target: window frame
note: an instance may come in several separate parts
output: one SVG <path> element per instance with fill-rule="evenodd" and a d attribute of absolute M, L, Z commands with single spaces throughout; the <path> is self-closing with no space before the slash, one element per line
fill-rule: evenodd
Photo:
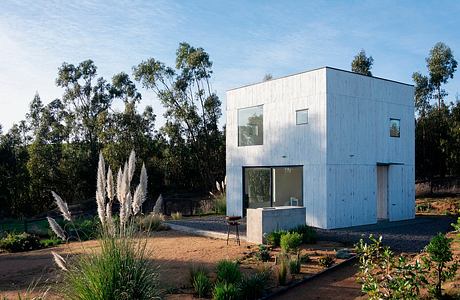
<path fill-rule="evenodd" d="M 240 147 L 260 146 L 262 146 L 264 143 L 264 130 L 263 126 L 264 120 L 264 104 L 258 104 L 260 105 L 256 105 L 250 106 L 237 108 L 237 146 Z M 240 117 L 239 112 L 242 110 L 254 108 L 257 108 L 260 107 L 262 111 L 262 133 L 261 140 L 262 140 L 261 144 L 243 145 L 240 142 Z M 258 127 L 257 130 L 259 130 Z"/>
<path fill-rule="evenodd" d="M 305 125 L 309 124 L 309 108 L 304 108 L 306 109 L 299 109 L 295 111 L 296 125 Z M 307 116 L 307 121 L 302 123 L 299 122 L 298 117 L 298 113 L 300 112 L 306 112 Z"/>
<path fill-rule="evenodd" d="M 389 121 L 390 121 L 389 132 L 390 137 L 395 138 L 400 138 L 401 134 L 401 125 L 400 127 L 401 119 L 399 118 L 390 118 Z M 398 135 L 393 135 L 392 132 L 392 123 L 393 121 L 397 121 L 398 123 Z"/>

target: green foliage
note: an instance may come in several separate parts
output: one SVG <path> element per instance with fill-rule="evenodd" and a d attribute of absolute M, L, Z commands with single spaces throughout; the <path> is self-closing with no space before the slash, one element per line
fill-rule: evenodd
<path fill-rule="evenodd" d="M 323 268 L 327 268 L 331 267 L 334 263 L 335 259 L 331 256 L 325 255 L 327 256 L 324 256 L 320 257 L 318 261 L 319 265 L 323 267 Z"/>
<path fill-rule="evenodd" d="M 176 213 L 172 213 L 171 216 L 173 220 L 181 220 L 182 218 L 182 213 L 180 212 L 174 212 Z"/>
<path fill-rule="evenodd" d="M 141 230 L 149 232 L 150 231 L 159 231 L 168 230 L 169 228 L 164 222 L 165 219 L 163 215 L 159 214 L 151 213 L 150 214 L 137 218 L 136 221 L 138 228 Z"/>
<path fill-rule="evenodd" d="M 25 233 L 18 234 L 12 233 L 8 233 L 4 238 L 0 239 L 0 249 L 9 252 L 18 252 L 34 250 L 42 248 L 42 245 L 38 237 Z"/>
<path fill-rule="evenodd" d="M 458 268 L 457 262 L 453 262 L 453 255 L 451 247 L 452 238 L 447 238 L 445 234 L 440 233 L 432 238 L 429 244 L 427 245 L 426 250 L 428 257 L 425 261 L 429 270 L 431 271 L 431 275 L 434 279 L 434 284 L 430 284 L 429 291 L 434 297 L 438 299 L 442 298 L 442 284 L 447 280 L 454 278 L 455 275 Z"/>
<path fill-rule="evenodd" d="M 286 285 L 287 281 L 288 266 L 288 262 L 287 259 L 283 258 L 281 258 L 280 261 L 280 263 L 277 270 L 277 278 L 279 285 Z"/>
<path fill-rule="evenodd" d="M 191 285 L 193 286 L 195 277 L 200 273 L 202 273 L 206 275 L 207 277 L 208 273 L 208 270 L 204 267 L 201 265 L 194 265 L 190 267 L 189 272 L 189 280 Z"/>
<path fill-rule="evenodd" d="M 308 254 L 304 254 L 300 256 L 300 262 L 303 264 L 309 263 L 311 260 L 310 256 Z"/>
<path fill-rule="evenodd" d="M 197 296 L 201 298 L 206 297 L 209 293 L 211 291 L 212 285 L 210 280 L 204 272 L 198 272 L 194 275 L 193 280 L 193 287 Z"/>
<path fill-rule="evenodd" d="M 287 233 L 287 231 L 283 230 L 277 230 L 267 234 L 266 238 L 267 244 L 268 244 L 274 247 L 279 247 L 280 245 L 281 236 Z"/>
<path fill-rule="evenodd" d="M 291 274 L 299 274 L 301 269 L 301 260 L 299 259 L 291 259 L 293 260 L 289 260 L 289 269 Z"/>
<path fill-rule="evenodd" d="M 114 299 L 123 299 L 126 297 L 133 299 L 155 299 L 159 297 L 158 274 L 157 268 L 152 263 L 146 256 L 146 246 L 145 242 L 140 242 L 131 237 L 121 237 L 123 238 L 105 236 L 100 240 L 101 246 L 101 251 L 87 254 L 75 257 L 67 266 L 68 271 L 63 272 L 63 295 L 68 299 L 89 299 L 93 300 Z"/>
<path fill-rule="evenodd" d="M 45 239 L 40 240 L 40 243 L 43 249 L 44 248 L 53 247 L 58 245 L 62 243 L 62 240 L 56 237 L 57 238 L 53 238 Z"/>
<path fill-rule="evenodd" d="M 263 295 L 265 288 L 269 281 L 271 276 L 271 269 L 265 269 L 259 271 L 256 273 L 249 276 L 244 276 L 240 282 L 238 286 L 239 292 L 239 299 L 252 300 L 259 299 Z"/>
<path fill-rule="evenodd" d="M 296 232 L 302 235 L 302 243 L 311 244 L 311 243 L 315 243 L 317 239 L 317 235 L 315 230 L 311 227 L 307 225 L 300 225 L 295 228 L 289 231 L 292 232 Z"/>
<path fill-rule="evenodd" d="M 361 74 L 369 76 L 373 76 L 370 70 L 372 69 L 373 61 L 374 61 L 372 57 L 373 56 L 366 57 L 366 52 L 362 49 L 354 58 L 351 64 L 351 67 L 352 71 Z"/>
<path fill-rule="evenodd" d="M 362 291 L 368 295 L 369 299 L 419 299 L 421 286 L 427 282 L 425 275 L 425 271 L 422 265 L 418 260 L 410 264 L 405 257 L 395 255 L 389 248 L 382 245 L 382 238 L 376 239 L 371 235 L 369 238 L 370 244 L 366 243 L 362 238 L 356 246 L 356 250 L 359 258 L 359 269 L 358 280 L 361 284 Z"/>
<path fill-rule="evenodd" d="M 266 262 L 270 260 L 270 253 L 266 245 L 260 244 L 259 247 L 258 251 L 256 254 L 257 259 L 261 260 L 262 262 Z"/>
<path fill-rule="evenodd" d="M 302 242 L 302 237 L 299 233 L 295 232 L 289 232 L 281 236 L 280 243 L 281 249 L 286 253 L 293 252 L 297 252 Z"/>
<path fill-rule="evenodd" d="M 224 282 L 234 284 L 238 282 L 241 278 L 241 272 L 237 263 L 227 260 L 220 260 L 217 264 L 216 268 L 217 270 L 217 280 L 220 282 Z"/>
<path fill-rule="evenodd" d="M 215 286 L 213 292 L 213 299 L 216 300 L 235 300 L 239 299 L 239 291 L 236 285 L 232 283 L 222 282 L 218 282 Z"/>

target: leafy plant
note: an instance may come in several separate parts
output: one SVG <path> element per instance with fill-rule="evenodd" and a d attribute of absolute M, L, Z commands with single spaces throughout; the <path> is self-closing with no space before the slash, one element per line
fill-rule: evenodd
<path fill-rule="evenodd" d="M 268 235 L 267 233 L 266 240 L 267 244 L 268 244 L 274 247 L 279 247 L 280 245 L 281 236 L 287 233 L 287 231 L 283 230 L 278 230 L 271 232 Z"/>
<path fill-rule="evenodd" d="M 271 269 L 265 269 L 259 271 L 256 273 L 249 276 L 244 276 L 240 282 L 238 286 L 239 292 L 239 299 L 253 300 L 258 299 L 262 296 L 264 291 L 265 287 L 270 279 Z"/>
<path fill-rule="evenodd" d="M 258 251 L 256 254 L 257 259 L 261 260 L 262 262 L 266 262 L 270 260 L 270 253 L 266 245 L 260 244 L 259 247 Z"/>
<path fill-rule="evenodd" d="M 201 272 L 196 273 L 194 277 L 193 278 L 193 287 L 195 291 L 195 292 L 200 298 L 205 297 L 208 295 L 211 289 L 212 285 L 210 280 L 205 273 L 200 271 Z"/>
<path fill-rule="evenodd" d="M 235 300 L 239 299 L 239 291 L 236 285 L 232 283 L 222 282 L 217 282 L 214 288 L 213 295 L 213 299 L 216 300 Z"/>
<path fill-rule="evenodd" d="M 302 242 L 302 237 L 299 233 L 295 232 L 289 232 L 281 236 L 280 245 L 282 250 L 286 253 L 293 252 L 297 252 Z"/>
<path fill-rule="evenodd" d="M 285 285 L 287 282 L 287 273 L 288 269 L 287 260 L 282 258 L 278 267 L 277 277 L 279 285 Z"/>
<path fill-rule="evenodd" d="M 289 269 L 291 274 L 299 274 L 301 269 L 301 263 L 299 259 L 294 259 L 289 261 Z"/>
<path fill-rule="evenodd" d="M 327 268 L 331 267 L 334 263 L 335 259 L 331 256 L 328 255 L 320 257 L 318 261 L 319 265 L 325 268 Z"/>
<path fill-rule="evenodd" d="M 305 255 L 301 255 L 300 258 L 300 262 L 304 264 L 305 264 L 311 261 L 311 259 L 309 255 L 307 254 L 303 254 Z"/>
<path fill-rule="evenodd" d="M 451 247 L 452 239 L 448 238 L 445 234 L 440 233 L 432 238 L 429 244 L 427 245 L 426 250 L 428 257 L 425 261 L 429 270 L 431 270 L 431 275 L 435 280 L 434 284 L 430 284 L 429 291 L 434 297 L 438 299 L 442 298 L 442 284 L 447 280 L 452 279 L 455 275 L 458 268 L 457 262 L 451 263 L 453 260 L 453 255 Z"/>
<path fill-rule="evenodd" d="M 357 253 L 359 258 L 359 269 L 358 280 L 361 284 L 361 290 L 368 295 L 369 299 L 373 300 L 382 299 L 419 299 L 420 289 L 421 285 L 427 282 L 425 276 L 425 270 L 418 260 L 410 264 L 404 256 L 396 256 L 389 248 L 382 245 L 382 236 L 377 239 L 370 235 L 369 237 L 370 243 L 369 245 L 362 238 L 356 246 Z"/>
<path fill-rule="evenodd" d="M 10 233 L 5 237 L 0 240 L 0 249 L 9 252 L 18 252 L 34 250 L 42 248 L 42 244 L 40 242 L 39 238 L 33 235 L 26 233 L 16 234 L 14 233 Z"/>
<path fill-rule="evenodd" d="M 172 213 L 171 216 L 173 220 L 181 220 L 182 218 L 182 213 L 180 212 L 174 212 L 176 213 Z"/>
<path fill-rule="evenodd" d="M 317 238 L 317 234 L 315 230 L 311 227 L 307 225 L 299 225 L 299 226 L 289 231 L 292 232 L 296 232 L 302 235 L 302 242 L 308 244 L 315 243 Z"/>
<path fill-rule="evenodd" d="M 220 282 L 232 283 L 233 284 L 237 283 L 241 278 L 241 272 L 237 263 L 227 260 L 220 260 L 217 264 L 216 269 L 217 267 L 217 280 Z"/>
<path fill-rule="evenodd" d="M 201 265 L 194 265 L 190 267 L 189 272 L 189 280 L 191 285 L 193 286 L 194 280 L 196 276 L 200 273 L 202 273 L 206 275 L 207 276 L 209 272 L 208 271 L 206 268 Z"/>
<path fill-rule="evenodd" d="M 57 238 L 49 238 L 51 239 L 46 239 L 40 240 L 40 244 L 41 244 L 43 248 L 53 247 L 58 245 L 62 243 L 62 240 L 61 240 Z"/>

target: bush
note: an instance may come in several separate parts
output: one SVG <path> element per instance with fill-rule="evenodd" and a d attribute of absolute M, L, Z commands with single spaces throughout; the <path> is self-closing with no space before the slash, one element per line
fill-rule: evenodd
<path fill-rule="evenodd" d="M 274 247 L 279 247 L 280 245 L 281 236 L 287 233 L 287 231 L 283 230 L 277 230 L 270 233 L 266 236 L 266 240 L 268 244 Z"/>
<path fill-rule="evenodd" d="M 311 227 L 307 225 L 299 225 L 299 226 L 289 231 L 299 233 L 302 237 L 302 242 L 305 243 L 309 244 L 314 243 L 316 242 L 317 236 L 316 231 Z"/>
<path fill-rule="evenodd" d="M 157 231 L 168 230 L 169 228 L 168 226 L 163 223 L 165 219 L 163 215 L 161 214 L 150 213 L 150 214 L 141 217 L 137 219 L 137 224 L 139 229 L 145 231 L 149 232 L 152 231 Z"/>
<path fill-rule="evenodd" d="M 183 218 L 181 217 L 183 217 L 181 212 L 174 212 L 176 213 L 172 213 L 171 216 L 173 220 L 179 220 Z"/>
<path fill-rule="evenodd" d="M 336 260 L 331 256 L 326 255 L 319 258 L 319 265 L 323 267 L 324 268 L 328 268 L 332 266 Z"/>
<path fill-rule="evenodd" d="M 94 239 L 97 238 L 99 230 L 99 225 L 97 221 L 93 218 L 79 218 L 72 222 L 74 223 L 75 229 L 71 226 L 69 227 L 71 235 L 74 235 L 73 229 L 77 231 L 77 234 L 75 234 L 81 241 Z"/>
<path fill-rule="evenodd" d="M 241 278 L 241 272 L 237 263 L 227 260 L 222 260 L 217 263 L 217 280 L 220 282 L 232 283 L 233 284 L 237 283 Z"/>
<path fill-rule="evenodd" d="M 432 238 L 426 249 L 428 256 L 425 260 L 426 267 L 430 270 L 432 270 L 431 275 L 435 280 L 434 284 L 431 284 L 429 288 L 430 293 L 437 299 L 442 298 L 442 285 L 445 281 L 454 277 L 458 268 L 458 264 L 456 262 L 447 267 L 447 264 L 453 261 L 453 255 L 452 251 L 451 246 L 452 239 L 447 238 L 445 234 L 439 233 L 438 235 Z"/>
<path fill-rule="evenodd" d="M 252 275 L 243 277 L 238 287 L 240 293 L 239 295 L 239 299 L 253 300 L 258 299 L 262 296 L 265 288 L 270 278 L 270 272 L 269 268 L 256 273 Z"/>
<path fill-rule="evenodd" d="M 237 287 L 234 284 L 225 282 L 219 282 L 215 285 L 213 293 L 213 299 L 216 300 L 235 300 L 239 299 L 239 291 Z"/>
<path fill-rule="evenodd" d="M 285 285 L 287 282 L 287 260 L 282 258 L 279 266 L 278 269 L 277 277 L 279 285 Z"/>
<path fill-rule="evenodd" d="M 303 254 L 305 255 L 301 255 L 300 258 L 300 262 L 304 264 L 305 264 L 311 261 L 311 259 L 309 255 L 307 254 Z"/>
<path fill-rule="evenodd" d="M 301 269 L 301 264 L 300 259 L 289 260 L 289 269 L 291 274 L 299 274 Z"/>
<path fill-rule="evenodd" d="M 215 198 L 215 209 L 217 214 L 221 215 L 225 215 L 226 213 L 226 197 L 225 193 L 224 193 Z"/>
<path fill-rule="evenodd" d="M 300 245 L 301 245 L 302 241 L 302 237 L 299 233 L 295 232 L 289 232 L 281 236 L 280 245 L 282 250 L 286 253 L 293 252 L 297 252 Z"/>
<path fill-rule="evenodd" d="M 43 248 L 53 247 L 58 245 L 62 243 L 62 240 L 61 240 L 57 238 L 52 238 L 48 239 L 40 240 L 40 244 L 42 245 L 42 249 Z"/>
<path fill-rule="evenodd" d="M 256 254 L 257 259 L 261 260 L 262 262 L 266 262 L 270 260 L 270 254 L 268 250 L 266 245 L 261 244 L 260 243 L 258 252 Z"/>
<path fill-rule="evenodd" d="M 200 265 L 195 265 L 191 267 L 190 266 L 189 273 L 189 280 L 191 285 L 193 286 L 195 278 L 199 273 L 203 273 L 204 274 L 207 276 L 208 274 L 208 270 L 202 266 Z"/>
<path fill-rule="evenodd" d="M 0 249 L 9 252 L 18 252 L 34 250 L 42 248 L 39 238 L 33 235 L 27 233 L 23 233 L 19 234 L 10 233 L 5 237 L 0 240 Z"/>
<path fill-rule="evenodd" d="M 201 272 L 196 273 L 194 277 L 193 278 L 193 287 L 197 296 L 201 298 L 206 297 L 209 293 L 211 289 L 212 285 L 210 280 L 204 272 L 200 271 Z"/>

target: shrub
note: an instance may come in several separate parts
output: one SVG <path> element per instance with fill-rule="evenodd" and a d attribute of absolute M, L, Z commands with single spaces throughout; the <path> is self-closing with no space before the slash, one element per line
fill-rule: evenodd
<path fill-rule="evenodd" d="M 40 240 L 40 244 L 41 244 L 43 248 L 53 247 L 58 245 L 62 243 L 62 241 L 60 239 L 56 238 L 48 238 L 50 239 L 46 239 Z"/>
<path fill-rule="evenodd" d="M 287 231 L 283 230 L 277 230 L 270 233 L 266 236 L 267 243 L 272 246 L 275 247 L 279 247 L 280 245 L 281 236 L 287 233 Z"/>
<path fill-rule="evenodd" d="M 27 233 L 23 233 L 19 234 L 10 233 L 5 237 L 0 240 L 0 249 L 9 252 L 18 252 L 34 250 L 42 248 L 39 238 L 33 235 Z"/>
<path fill-rule="evenodd" d="M 178 220 L 182 219 L 182 213 L 180 212 L 174 212 L 176 213 L 172 213 L 171 216 L 173 220 Z"/>
<path fill-rule="evenodd" d="M 237 263 L 227 260 L 222 260 L 217 263 L 217 280 L 220 282 L 233 283 L 233 284 L 238 282 L 241 278 L 241 272 Z"/>
<path fill-rule="evenodd" d="M 137 219 L 137 224 L 140 230 L 146 231 L 148 232 L 153 231 L 157 231 L 168 230 L 169 228 L 168 226 L 163 223 L 165 219 L 163 215 L 161 214 L 150 213 L 150 214 L 141 217 Z"/>
<path fill-rule="evenodd" d="M 458 264 L 456 262 L 447 267 L 447 264 L 453 261 L 453 255 L 452 251 L 451 246 L 452 239 L 447 238 L 445 234 L 440 233 L 432 238 L 426 249 L 428 256 L 429 257 L 425 259 L 425 263 L 429 270 L 432 270 L 431 273 L 432 276 L 435 280 L 434 284 L 431 284 L 429 288 L 430 293 L 436 298 L 438 299 L 442 298 L 442 285 L 445 281 L 454 277 L 458 268 Z"/>
<path fill-rule="evenodd" d="M 299 233 L 295 232 L 289 232 L 281 236 L 280 245 L 282 250 L 286 253 L 293 252 L 297 252 L 300 245 L 301 245 L 302 241 L 302 237 Z"/>
<path fill-rule="evenodd" d="M 300 259 L 289 260 L 289 269 L 291 274 L 299 274 L 301 269 L 301 264 Z"/>
<path fill-rule="evenodd" d="M 389 248 L 382 245 L 382 238 L 376 239 L 370 234 L 370 245 L 361 239 L 356 248 L 359 259 L 359 267 L 358 280 L 361 284 L 361 290 L 368 295 L 370 300 L 391 299 L 419 299 L 420 287 L 426 282 L 424 269 L 417 259 L 414 263 L 409 263 L 404 256 L 396 256 Z"/>
<path fill-rule="evenodd" d="M 226 213 L 226 176 L 224 180 L 220 183 L 216 180 L 216 185 L 217 191 L 213 192 L 209 192 L 213 201 L 213 204 L 215 212 L 220 215 L 225 215 Z"/>
<path fill-rule="evenodd" d="M 244 276 L 238 286 L 239 292 L 239 299 L 253 300 L 258 299 L 261 297 L 268 282 L 270 278 L 270 269 L 265 269 L 267 270 L 262 270 L 252 275 L 248 276 Z"/>
<path fill-rule="evenodd" d="M 289 231 L 299 233 L 302 237 L 302 242 L 305 243 L 309 244 L 314 243 L 316 242 L 317 236 L 316 231 L 311 227 L 307 225 L 299 225 L 299 226 Z"/>
<path fill-rule="evenodd" d="M 208 270 L 204 267 L 200 265 L 194 265 L 190 267 L 189 272 L 189 280 L 191 285 L 193 286 L 194 281 L 196 276 L 200 273 L 202 273 L 206 275 L 207 277 L 208 273 Z"/>
<path fill-rule="evenodd" d="M 305 264 L 311 261 L 311 259 L 309 255 L 307 254 L 303 254 L 305 255 L 301 255 L 300 258 L 300 262 L 304 264 Z"/>
<path fill-rule="evenodd" d="M 261 244 L 260 243 L 258 252 L 256 254 L 257 259 L 261 260 L 262 262 L 266 262 L 270 260 L 270 254 L 266 245 Z"/>
<path fill-rule="evenodd" d="M 285 285 L 287 282 L 287 260 L 282 258 L 280 264 L 278 268 L 277 277 L 279 285 Z"/>
<path fill-rule="evenodd" d="M 215 285 L 213 293 L 213 299 L 216 300 L 235 300 L 239 299 L 239 291 L 237 287 L 234 284 L 225 282 L 219 282 Z"/>
<path fill-rule="evenodd" d="M 89 240 L 97 238 L 99 231 L 99 225 L 96 219 L 92 218 L 80 218 L 73 221 L 73 226 L 67 226 L 65 227 L 69 227 L 71 235 L 73 235 L 83 241 L 85 240 Z M 76 231 L 75 235 L 74 233 L 75 229 Z"/>
<path fill-rule="evenodd" d="M 205 297 L 208 295 L 211 289 L 212 285 L 210 280 L 204 272 L 197 272 L 193 278 L 193 287 L 195 291 L 195 292 L 200 298 Z"/>
<path fill-rule="evenodd" d="M 327 255 L 319 258 L 319 265 L 323 267 L 323 268 L 327 268 L 331 267 L 334 263 L 335 259 L 331 256 Z"/>

